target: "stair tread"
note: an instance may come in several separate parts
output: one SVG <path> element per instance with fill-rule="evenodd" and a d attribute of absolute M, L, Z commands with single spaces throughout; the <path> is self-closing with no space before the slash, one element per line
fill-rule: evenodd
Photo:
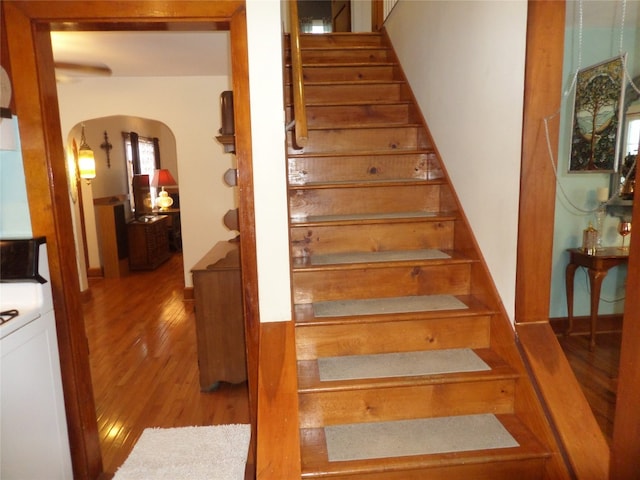
<path fill-rule="evenodd" d="M 296 184 L 290 184 L 288 189 L 293 190 L 322 189 L 325 188 L 355 188 L 365 186 L 373 186 L 377 185 L 384 186 L 402 185 L 405 186 L 409 184 L 419 185 L 424 184 L 438 185 L 446 183 L 443 178 L 430 179 L 416 178 L 391 178 L 387 179 L 361 180 L 351 180 L 311 182 Z"/>
<path fill-rule="evenodd" d="M 377 458 L 349 459 L 330 461 L 325 428 L 313 428 L 301 429 L 301 449 L 303 472 L 303 478 L 312 478 L 317 475 L 324 478 L 340 474 L 345 475 L 350 474 L 355 476 L 375 472 L 389 472 L 412 469 L 424 469 L 455 465 L 484 464 L 491 462 L 510 461 L 540 458 L 547 458 L 549 454 L 514 414 L 497 414 L 495 418 L 517 445 L 507 441 L 508 447 L 491 448 L 491 444 L 484 443 L 486 430 L 474 431 L 465 428 L 464 437 L 470 442 L 464 447 L 469 449 L 465 451 L 452 451 L 453 446 L 446 447 L 437 438 L 432 449 L 433 453 L 421 453 L 390 457 L 386 456 Z M 466 418 L 449 417 L 435 422 L 446 422 L 439 427 L 447 434 L 447 421 L 464 427 Z M 386 448 L 393 439 L 376 437 Z M 385 425 L 380 421 L 381 425 L 374 426 L 376 431 L 384 431 Z M 473 446 L 484 446 L 485 448 L 473 449 Z M 401 428 L 407 425 L 403 422 Z M 355 443 L 359 445 L 358 438 Z M 418 443 L 414 441 L 412 446 Z"/>
<path fill-rule="evenodd" d="M 373 267 L 381 263 L 384 267 L 408 263 L 415 265 L 427 264 L 432 265 L 445 263 L 447 264 L 474 261 L 459 252 L 436 249 L 417 249 L 413 250 L 397 250 L 362 252 L 342 252 L 312 255 L 305 257 L 293 257 L 293 271 L 303 270 L 305 271 L 335 269 Z"/>
<path fill-rule="evenodd" d="M 291 226 L 306 226 L 322 224 L 342 224 L 365 223 L 391 223 L 397 221 L 420 221 L 429 220 L 436 221 L 453 220 L 457 217 L 451 212 L 433 212 L 418 211 L 414 212 L 400 212 L 378 213 L 362 213 L 331 215 L 312 215 L 304 217 L 291 218 Z"/>
<path fill-rule="evenodd" d="M 403 85 L 406 83 L 402 80 L 390 79 L 379 79 L 374 80 L 347 80 L 325 81 L 320 81 L 304 82 L 305 88 L 310 87 L 318 86 L 323 87 L 333 87 L 341 85 L 354 86 L 361 86 L 384 85 Z"/>
<path fill-rule="evenodd" d="M 434 154 L 434 150 L 431 148 L 419 148 L 411 150 L 394 150 L 372 151 L 337 152 L 312 152 L 290 153 L 286 156 L 290 158 L 319 157 L 353 157 L 357 156 L 378 157 L 382 157 L 392 155 L 415 155 Z"/>
<path fill-rule="evenodd" d="M 405 365 L 399 365 L 393 368 L 389 367 L 381 367 L 375 376 L 367 373 L 360 378 L 329 379 L 326 374 L 321 380 L 321 363 L 327 359 L 298 360 L 298 389 L 299 393 L 371 388 L 388 388 L 406 386 L 413 386 L 419 384 L 439 384 L 457 382 L 517 378 L 518 374 L 494 352 L 488 348 L 471 350 L 488 367 L 472 369 L 468 366 L 458 369 L 448 364 L 443 369 L 442 364 L 423 368 L 421 374 L 419 368 L 412 365 L 409 371 L 405 370 Z M 432 361 L 441 362 L 450 359 L 456 352 L 469 349 L 452 349 L 424 351 L 420 353 L 419 360 L 428 361 L 430 356 L 436 357 Z M 354 355 L 353 360 L 370 362 L 373 356 L 374 367 L 376 361 L 384 365 L 387 359 L 393 359 L 398 356 L 397 352 L 363 355 Z M 339 365 L 339 357 L 330 357 L 331 361 L 335 361 Z M 467 357 L 469 352 L 463 352 Z M 348 356 L 343 356 L 349 360 Z"/>
<path fill-rule="evenodd" d="M 335 316 L 316 316 L 313 303 L 299 304 L 294 305 L 294 316 L 296 324 L 301 326 L 308 325 L 322 324 L 363 323 L 387 321 L 391 319 L 397 320 L 401 319 L 457 317 L 467 317 L 492 314 L 494 312 L 472 295 L 458 295 L 452 296 L 467 307 L 442 310 L 416 310 L 400 312 L 382 311 L 375 313 L 363 314 L 355 316 L 351 315 Z M 393 299 L 402 298 L 404 297 L 391 297 Z"/>
<path fill-rule="evenodd" d="M 312 126 L 308 127 L 308 131 L 319 130 L 359 130 L 372 129 L 376 130 L 391 129 L 412 129 L 421 128 L 422 124 L 406 122 L 402 123 L 394 123 L 388 122 L 384 123 L 380 122 L 381 123 L 370 123 L 329 125 L 323 126 Z"/>

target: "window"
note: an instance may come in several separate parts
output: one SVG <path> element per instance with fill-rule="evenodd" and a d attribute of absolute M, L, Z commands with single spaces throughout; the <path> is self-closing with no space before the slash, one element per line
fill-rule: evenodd
<path fill-rule="evenodd" d="M 158 138 L 153 138 L 143 137 L 134 132 L 123 132 L 124 143 L 125 147 L 125 155 L 127 166 L 128 183 L 130 194 L 131 209 L 135 212 L 135 204 L 132 198 L 133 186 L 133 179 L 134 175 L 148 175 L 151 183 L 155 170 L 160 168 Z M 150 190 L 152 200 L 157 197 L 156 187 L 151 187 Z"/>

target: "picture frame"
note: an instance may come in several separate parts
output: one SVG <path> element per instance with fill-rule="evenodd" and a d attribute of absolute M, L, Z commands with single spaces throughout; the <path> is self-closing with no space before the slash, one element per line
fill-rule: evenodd
<path fill-rule="evenodd" d="M 616 170 L 619 156 L 621 127 L 623 123 L 624 88 L 626 53 L 582 69 L 577 73 L 572 125 L 571 146 L 568 172 L 612 173 Z"/>

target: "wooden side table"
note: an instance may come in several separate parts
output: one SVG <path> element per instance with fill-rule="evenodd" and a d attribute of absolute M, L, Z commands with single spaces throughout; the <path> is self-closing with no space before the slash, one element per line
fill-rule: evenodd
<path fill-rule="evenodd" d="M 569 249 L 570 258 L 566 270 L 566 289 L 569 325 L 566 334 L 570 333 L 573 327 L 574 278 L 577 267 L 585 267 L 588 271 L 590 282 L 590 350 L 595 349 L 595 340 L 596 326 L 598 315 L 598 309 L 602 282 L 611 268 L 624 264 L 628 262 L 628 251 L 624 251 L 617 247 L 610 247 L 597 251 L 595 255 L 589 255 L 581 249 Z"/>

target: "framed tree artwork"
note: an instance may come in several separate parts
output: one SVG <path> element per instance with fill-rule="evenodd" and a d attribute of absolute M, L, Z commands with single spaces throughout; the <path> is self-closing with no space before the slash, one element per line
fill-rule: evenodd
<path fill-rule="evenodd" d="M 613 172 L 616 167 L 620 143 L 620 128 L 622 124 L 623 116 L 625 54 L 581 70 L 577 74 L 575 93 L 569 172 Z"/>

